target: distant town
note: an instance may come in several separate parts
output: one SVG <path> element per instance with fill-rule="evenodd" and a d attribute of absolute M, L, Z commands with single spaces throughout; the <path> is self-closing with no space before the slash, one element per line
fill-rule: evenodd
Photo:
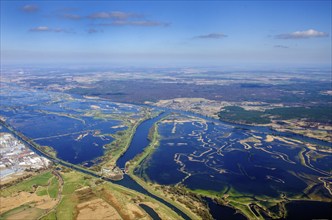
<path fill-rule="evenodd" d="M 2 132 L 4 133 L 0 133 L 0 178 L 1 182 L 5 182 L 8 179 L 14 178 L 14 176 L 19 176 L 24 175 L 24 171 L 35 171 L 39 170 L 44 169 L 50 166 L 51 161 L 45 158 L 38 155 L 26 146 L 19 140 L 12 135 L 13 134 Z"/>

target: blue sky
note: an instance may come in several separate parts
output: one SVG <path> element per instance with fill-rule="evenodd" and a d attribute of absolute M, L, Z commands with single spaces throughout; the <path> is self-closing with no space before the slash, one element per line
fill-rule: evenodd
<path fill-rule="evenodd" d="M 133 64 L 194 64 L 204 65 L 251 64 L 300 65 L 304 64 L 323 65 L 329 65 L 331 61 L 331 1 L 132 1 L 15 1 L 1 1 L 1 62 L 6 63 L 110 63 Z"/>

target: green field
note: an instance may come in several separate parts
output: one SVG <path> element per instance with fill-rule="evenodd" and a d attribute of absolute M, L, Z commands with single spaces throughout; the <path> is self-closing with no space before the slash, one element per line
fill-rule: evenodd
<path fill-rule="evenodd" d="M 33 186 L 47 186 L 48 184 L 49 179 L 53 177 L 52 173 L 48 171 L 39 175 L 32 177 L 29 179 L 17 184 L 5 189 L 2 189 L 1 192 L 1 196 L 5 196 L 3 197 L 9 196 L 16 192 L 23 191 L 30 192 L 34 192 L 34 190 Z"/>
<path fill-rule="evenodd" d="M 284 107 L 278 108 L 268 109 L 264 111 L 246 110 L 244 108 L 236 106 L 227 106 L 223 108 L 223 111 L 219 112 L 219 117 L 221 120 L 233 122 L 237 123 L 254 124 L 266 124 L 271 123 L 271 118 L 279 120 L 301 119 L 305 119 L 309 121 L 318 122 L 332 122 L 332 111 L 330 106 L 304 107 Z"/>
<path fill-rule="evenodd" d="M 228 106 L 223 108 L 223 109 L 224 110 L 219 113 L 219 118 L 222 120 L 233 122 L 241 123 L 256 124 L 266 124 L 271 122 L 271 120 L 270 119 L 266 117 L 264 112 L 256 111 L 248 111 L 240 107 L 236 106 Z"/>
<path fill-rule="evenodd" d="M 20 219 L 24 216 L 28 216 L 32 219 L 36 219 L 42 214 L 43 210 L 36 208 L 30 207 L 30 205 L 29 204 L 25 204 L 23 205 L 8 211 L 0 215 L 0 220 L 11 219 Z"/>
<path fill-rule="evenodd" d="M 54 177 L 54 179 L 53 177 L 48 188 L 48 193 L 51 198 L 57 198 L 59 189 L 59 183 L 58 179 Z"/>
<path fill-rule="evenodd" d="M 55 211 L 50 212 L 48 215 L 47 215 L 41 218 L 41 220 L 56 220 L 57 219 Z"/>

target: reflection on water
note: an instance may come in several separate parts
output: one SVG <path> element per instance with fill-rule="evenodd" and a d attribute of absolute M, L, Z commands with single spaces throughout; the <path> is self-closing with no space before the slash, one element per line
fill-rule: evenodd
<path fill-rule="evenodd" d="M 302 220 L 323 219 L 332 219 L 332 202 L 329 203 L 327 202 L 303 201 L 296 201 L 286 204 L 287 213 L 286 220 L 300 219 Z"/>
<path fill-rule="evenodd" d="M 58 158 L 74 164 L 79 164 L 85 162 L 85 166 L 91 166 L 94 159 L 104 155 L 104 145 L 112 142 L 113 138 L 109 135 L 128 128 L 116 117 L 119 115 L 128 115 L 128 118 L 135 117 L 139 111 L 140 107 L 125 104 L 121 104 L 98 100 L 92 100 L 80 98 L 74 98 L 67 94 L 50 92 L 29 90 L 17 87 L 15 89 L 15 94 L 12 87 L 4 87 L 1 92 L 1 98 L 2 104 L 0 108 L 0 115 L 7 117 L 7 123 L 26 136 L 33 139 L 38 145 L 52 147 L 56 152 Z M 94 117 L 102 114 L 108 114 L 108 117 Z"/>
<path fill-rule="evenodd" d="M 143 208 L 150 216 L 153 220 L 161 220 L 161 219 L 158 215 L 153 209 L 148 206 L 144 204 L 139 204 L 139 206 Z"/>
<path fill-rule="evenodd" d="M 213 218 L 219 220 L 219 219 L 236 220 L 246 220 L 247 218 L 242 215 L 241 214 L 236 212 L 237 211 L 229 207 L 217 204 L 210 199 L 206 197 L 206 201 L 210 210 L 210 212 Z"/>
<path fill-rule="evenodd" d="M 215 191 L 233 201 L 258 201 L 268 203 L 271 198 L 275 198 L 281 201 L 286 197 L 290 199 L 308 199 L 312 197 L 331 201 L 331 195 L 326 188 L 330 182 L 331 178 L 332 157 L 330 144 L 307 138 L 302 138 L 297 135 L 279 133 L 273 136 L 267 128 L 226 124 L 210 119 L 197 117 L 186 113 L 172 115 L 158 124 L 158 130 L 161 136 L 160 145 L 151 156 L 142 165 L 140 172 L 145 179 L 162 184 L 182 184 L 191 189 L 198 190 Z M 53 147 L 59 158 L 74 164 L 83 163 L 87 166 L 91 166 L 93 160 L 104 154 L 103 146 L 114 139 L 109 135 L 126 128 L 116 116 L 121 115 L 137 118 L 140 107 L 130 105 L 76 98 L 60 93 L 26 91 L 18 88 L 15 92 L 6 88 L 1 91 L 0 97 L 2 102 L 0 109 L 0 114 L 8 118 L 7 122 L 16 129 L 32 139 L 40 145 Z M 288 212 L 288 219 L 292 219 L 296 216 L 301 216 L 300 219 L 313 218 L 325 218 L 331 209 L 330 204 L 324 203 L 291 202 L 286 205 Z M 117 165 L 124 168 L 125 162 L 133 158 L 143 150 L 149 143 L 147 139 L 148 133 L 152 125 L 167 113 L 150 120 L 146 121 L 138 127 L 128 151 L 118 160 Z M 234 214 L 234 210 L 226 206 L 220 206 L 214 203 L 208 202 L 212 215 L 217 219 L 222 216 L 227 216 L 227 219 L 243 219 L 243 216 Z M 106 118 L 95 117 L 95 112 L 113 115 Z M 304 208 L 312 211 L 313 215 L 303 214 L 299 210 Z"/>
<path fill-rule="evenodd" d="M 244 129 L 219 122 L 214 122 L 197 117 L 190 117 L 184 114 L 171 116 L 158 124 L 159 132 L 162 136 L 160 144 L 151 157 L 147 159 L 141 167 L 140 173 L 143 178 L 161 184 L 182 184 L 194 190 L 204 190 L 217 192 L 221 195 L 230 195 L 229 199 L 238 200 L 258 201 L 267 198 L 280 198 L 285 195 L 288 199 L 299 198 L 307 199 L 313 197 L 327 200 L 332 197 L 324 184 L 328 185 L 332 163 L 332 156 L 329 144 L 325 142 L 321 150 L 314 150 L 313 146 L 318 147 L 318 145 L 310 144 L 299 138 L 272 135 L 264 129 Z"/>
<path fill-rule="evenodd" d="M 148 136 L 150 129 L 153 125 L 156 122 L 166 115 L 166 113 L 162 113 L 156 117 L 153 118 L 145 121 L 138 126 L 130 144 L 130 145 L 127 150 L 117 161 L 117 166 L 121 168 L 124 168 L 126 162 L 132 160 L 135 156 L 143 151 L 145 147 L 147 147 L 150 142 L 148 139 Z"/>

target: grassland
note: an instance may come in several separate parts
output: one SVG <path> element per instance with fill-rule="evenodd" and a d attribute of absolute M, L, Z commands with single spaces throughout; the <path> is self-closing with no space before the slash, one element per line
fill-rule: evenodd
<path fill-rule="evenodd" d="M 119 216 L 123 219 L 148 219 L 148 214 L 138 204 L 145 204 L 152 208 L 163 219 L 182 219 L 173 210 L 161 203 L 143 194 L 109 182 L 60 166 L 63 170 L 59 172 L 63 180 L 63 186 L 51 171 L 47 171 L 36 175 L 16 185 L 6 188 L 1 191 L 1 200 L 5 202 L 12 201 L 12 206 L 7 210 L 0 212 L 0 219 L 9 219 L 16 216 L 22 216 L 26 219 L 40 219 L 44 220 L 63 219 L 69 220 L 74 219 L 83 219 L 89 216 L 94 216 L 98 219 L 110 219 L 110 216 Z M 27 197 L 17 203 L 14 202 L 19 194 L 28 192 Z M 52 206 L 45 207 L 42 203 L 43 200 L 53 201 Z M 32 192 L 33 197 L 29 196 Z"/>
<path fill-rule="evenodd" d="M 331 110 L 329 106 L 320 106 L 307 108 L 305 107 L 283 107 L 277 108 L 267 109 L 263 111 L 251 110 L 245 110 L 244 108 L 236 106 L 225 106 L 219 114 L 219 118 L 222 120 L 239 123 L 256 124 L 267 124 L 271 123 L 273 119 L 276 120 L 305 119 L 309 121 L 318 122 L 322 122 L 326 123 L 332 121 L 332 114 Z"/>
<path fill-rule="evenodd" d="M 105 146 L 106 152 L 102 158 L 102 162 L 92 168 L 93 170 L 100 171 L 102 167 L 113 168 L 116 166 L 116 162 L 127 150 L 135 133 L 138 126 L 144 121 L 154 117 L 160 113 L 153 113 L 146 108 L 145 108 L 140 112 L 141 117 L 137 119 L 131 119 L 127 117 L 121 116 L 119 119 L 119 116 L 112 116 L 112 118 L 117 118 L 122 121 L 127 128 L 126 130 L 120 131 L 114 134 L 110 134 L 115 140 Z M 104 119 L 110 116 L 99 113 L 95 113 L 94 117 L 101 119 Z"/>
<path fill-rule="evenodd" d="M 48 185 L 48 181 L 53 177 L 52 173 L 48 171 L 45 172 L 40 174 L 32 177 L 31 178 L 26 180 L 11 187 L 5 189 L 1 189 L 1 196 L 5 197 L 8 196 L 9 196 L 16 192 L 22 191 L 31 192 L 35 192 L 36 188 L 36 186 L 40 186 L 44 188 Z M 44 194 L 39 194 L 42 195 Z"/>
<path fill-rule="evenodd" d="M 236 211 L 241 213 L 249 219 L 254 219 L 261 220 L 266 219 L 261 215 L 262 209 L 266 213 L 273 219 L 278 219 L 283 218 L 285 214 L 285 210 L 283 209 L 285 201 L 287 201 L 282 198 L 273 198 L 265 196 L 249 195 L 243 194 L 237 191 L 233 188 L 229 188 L 225 191 L 220 192 L 205 190 L 196 190 L 186 189 L 188 190 L 205 197 L 208 197 L 214 200 L 217 204 L 228 206 L 235 209 Z M 252 205 L 258 206 L 260 210 L 256 210 L 257 212 L 257 216 L 250 207 Z"/>
<path fill-rule="evenodd" d="M 54 211 L 49 212 L 46 216 L 44 216 L 40 219 L 42 220 L 56 220 L 57 219 L 56 216 L 56 212 Z"/>
<path fill-rule="evenodd" d="M 51 180 L 50 185 L 48 187 L 48 193 L 51 198 L 57 198 L 59 190 L 59 182 L 57 178 L 55 177 L 54 176 Z"/>
<path fill-rule="evenodd" d="M 0 219 L 2 220 L 9 219 L 38 219 L 38 217 L 42 214 L 43 210 L 31 207 L 30 205 L 23 205 L 21 206 L 20 206 L 11 210 L 0 215 Z"/>
<path fill-rule="evenodd" d="M 59 189 L 61 186 L 56 176 L 49 170 L 42 173 L 37 173 L 33 176 L 17 184 L 14 183 L 10 186 L 1 190 L 0 203 L 0 219 L 37 219 L 40 217 L 45 215 L 53 209 L 55 208 L 60 197 L 58 197 Z"/>
<path fill-rule="evenodd" d="M 227 106 L 222 109 L 224 110 L 219 113 L 219 118 L 222 120 L 233 122 L 241 123 L 258 124 L 267 124 L 271 122 L 272 121 L 268 118 L 264 117 L 264 112 L 258 111 L 249 111 L 237 106 Z"/>
<path fill-rule="evenodd" d="M 247 110 L 238 106 L 229 106 L 223 107 L 219 114 L 219 120 L 241 124 L 258 125 L 263 125 L 268 126 L 277 131 L 294 133 L 312 138 L 314 138 L 330 142 L 332 141 L 330 133 L 332 129 L 331 122 L 332 124 L 332 114 L 331 107 L 327 105 L 326 106 L 307 107 L 279 107 L 268 109 L 262 111 L 254 110 Z"/>
<path fill-rule="evenodd" d="M 139 203 L 148 203 L 154 204 L 153 209 L 157 212 L 159 216 L 164 216 L 165 219 L 181 219 L 176 213 L 157 201 L 140 193 L 123 187 L 118 185 L 103 181 L 99 179 L 80 173 L 73 171 L 63 173 L 63 175 L 65 184 L 63 190 L 63 199 L 57 209 L 57 219 L 74 219 L 78 216 L 80 211 L 77 207 L 80 204 L 98 199 L 101 199 L 108 204 L 112 206 L 123 219 L 140 219 L 148 216 L 138 206 Z"/>
<path fill-rule="evenodd" d="M 125 153 L 128 148 L 138 126 L 141 123 L 147 119 L 140 119 L 142 120 L 132 121 L 128 121 L 124 124 L 128 127 L 125 131 L 119 131 L 116 133 L 111 135 L 115 140 L 111 143 L 107 145 L 106 146 L 107 151 L 108 151 L 104 157 L 103 162 L 104 160 L 103 166 L 111 167 L 115 167 L 116 161 Z"/>

